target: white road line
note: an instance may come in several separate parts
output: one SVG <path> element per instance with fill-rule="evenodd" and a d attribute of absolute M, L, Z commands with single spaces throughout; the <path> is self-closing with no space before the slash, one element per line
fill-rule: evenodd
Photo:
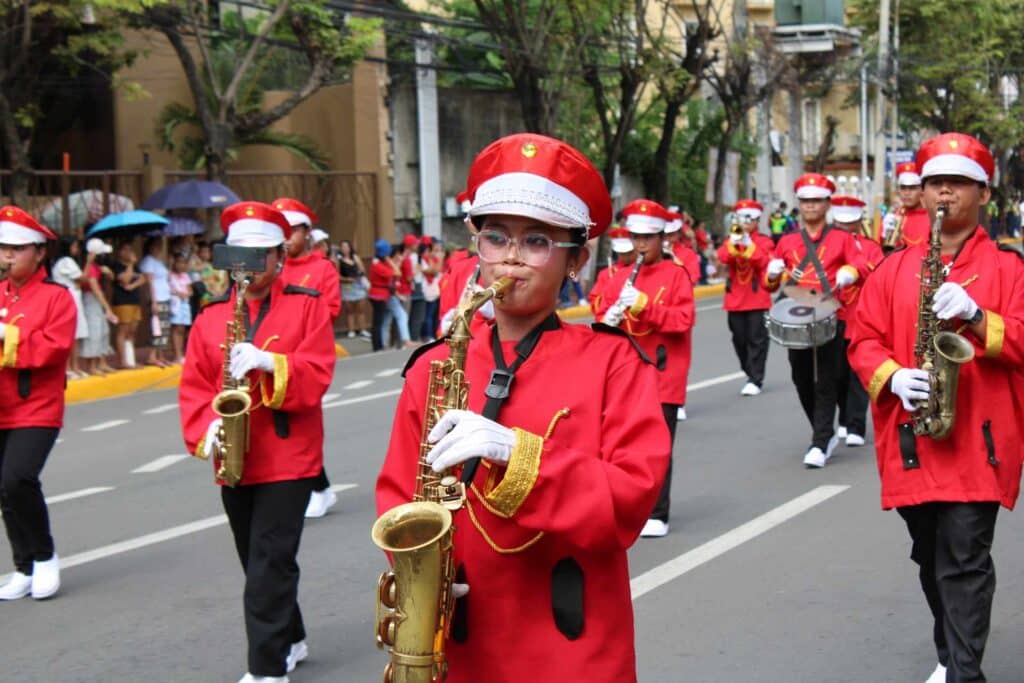
<path fill-rule="evenodd" d="M 331 408 L 365 402 L 385 397 L 398 395 L 402 389 L 396 389 L 354 398 L 335 401 L 321 405 L 323 409 Z"/>
<path fill-rule="evenodd" d="M 327 393 L 321 399 L 322 403 L 326 403 L 332 401 L 341 395 L 337 393 Z"/>
<path fill-rule="evenodd" d="M 688 384 L 687 389 L 688 392 L 702 389 L 746 377 L 745 372 L 737 372 L 712 378 L 691 384 Z"/>
<path fill-rule="evenodd" d="M 375 377 L 390 377 L 399 374 L 402 370 L 402 368 L 391 368 L 393 369 L 384 370 L 376 373 Z"/>
<path fill-rule="evenodd" d="M 132 473 L 151 473 L 159 471 L 190 457 L 188 454 L 172 454 L 162 456 L 133 470 Z"/>
<path fill-rule="evenodd" d="M 48 505 L 88 496 L 113 490 L 114 487 L 102 486 L 100 487 L 93 487 L 54 496 L 48 497 L 44 500 Z"/>
<path fill-rule="evenodd" d="M 356 484 L 337 484 L 329 486 L 330 490 L 336 493 L 355 488 L 359 485 Z"/>
<path fill-rule="evenodd" d="M 721 302 L 713 304 L 700 306 L 695 309 L 697 313 L 698 312 L 713 310 L 721 310 L 721 306 L 722 306 Z"/>
<path fill-rule="evenodd" d="M 707 542 L 632 579 L 630 583 L 633 601 L 640 597 L 739 546 L 850 488 L 848 485 L 825 485 L 816 488 L 766 513 Z"/>
<path fill-rule="evenodd" d="M 159 414 L 170 411 L 178 409 L 178 402 L 165 404 L 149 409 L 143 411 L 143 414 L 151 415 L 155 414 Z"/>
<path fill-rule="evenodd" d="M 84 428 L 80 431 L 87 432 L 92 432 L 101 431 L 125 424 L 130 423 L 130 420 L 124 419 L 114 420 L 101 423 Z"/>
<path fill-rule="evenodd" d="M 363 388 L 372 384 L 374 382 L 371 380 L 360 380 L 351 383 L 341 388 L 345 390 L 354 390 L 358 389 Z"/>

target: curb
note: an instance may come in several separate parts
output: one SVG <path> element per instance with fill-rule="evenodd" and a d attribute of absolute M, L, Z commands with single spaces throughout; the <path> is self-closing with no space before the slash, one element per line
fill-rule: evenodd
<path fill-rule="evenodd" d="M 558 316 L 564 320 L 577 320 L 593 316 L 589 305 L 578 305 L 557 310 Z M 725 291 L 725 283 L 708 285 L 699 285 L 694 288 L 694 300 L 700 300 L 717 296 L 723 295 Z"/>
<path fill-rule="evenodd" d="M 130 370 L 121 370 L 106 376 L 95 376 L 68 381 L 65 391 L 65 404 L 73 404 L 123 396 L 136 393 L 176 388 L 180 382 L 181 366 L 175 366 L 164 368 L 148 366 Z M 349 357 L 349 353 L 341 344 L 335 343 L 336 357 L 342 359 Z"/>

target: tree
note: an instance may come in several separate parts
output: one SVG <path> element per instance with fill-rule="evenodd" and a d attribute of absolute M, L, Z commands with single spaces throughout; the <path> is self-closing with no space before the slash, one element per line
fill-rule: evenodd
<path fill-rule="evenodd" d="M 344 16 L 330 9 L 326 0 L 265 0 L 261 16 L 255 21 L 234 20 L 230 32 L 224 30 L 226 17 L 217 15 L 219 5 L 200 0 L 180 0 L 150 7 L 135 16 L 136 26 L 157 30 L 166 37 L 179 59 L 192 95 L 194 111 L 202 133 L 207 178 L 224 181 L 231 149 L 242 141 L 262 133 L 325 85 L 343 80 L 379 39 L 378 21 L 349 15 Z M 244 86 L 253 83 L 252 74 L 263 72 L 275 59 L 276 50 L 287 47 L 302 58 L 302 76 L 285 88 L 290 94 L 273 107 L 252 106 Z M 227 39 L 245 46 L 244 52 L 228 73 L 217 73 L 214 52 Z"/>

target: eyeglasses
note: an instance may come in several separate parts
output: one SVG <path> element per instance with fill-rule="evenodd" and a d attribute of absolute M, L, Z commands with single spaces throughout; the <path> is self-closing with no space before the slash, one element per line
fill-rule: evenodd
<path fill-rule="evenodd" d="M 506 259 L 510 253 L 511 246 L 515 243 L 517 255 L 527 266 L 540 266 L 545 264 L 549 259 L 554 248 L 568 248 L 580 246 L 573 242 L 559 242 L 553 240 L 543 233 L 529 233 L 514 239 L 504 232 L 493 230 L 484 230 L 476 234 L 475 239 L 479 255 L 482 261 L 489 263 L 497 263 Z"/>

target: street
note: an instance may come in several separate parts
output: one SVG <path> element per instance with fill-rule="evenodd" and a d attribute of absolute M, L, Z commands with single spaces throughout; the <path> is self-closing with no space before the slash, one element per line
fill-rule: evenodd
<path fill-rule="evenodd" d="M 923 682 L 935 666 L 930 615 L 918 585 L 907 533 L 896 512 L 881 512 L 872 442 L 859 449 L 840 447 L 825 470 L 804 470 L 801 460 L 811 434 L 789 380 L 785 350 L 772 346 L 765 393 L 755 398 L 739 398 L 742 383 L 718 299 L 699 302 L 686 420 L 676 435 L 671 533 L 664 539 L 638 541 L 631 552 L 639 680 L 643 682 Z M 173 390 L 69 406 L 61 438 L 42 475 L 63 570 L 63 589 L 53 601 L 0 603 L 1 679 L 5 681 L 76 682 L 119 681 L 233 683 L 246 671 L 241 595 L 243 579 L 209 464 L 185 456 Z M 406 352 L 386 352 L 340 360 L 325 405 L 327 471 L 340 501 L 324 519 L 307 521 L 301 552 L 300 598 L 311 656 L 290 676 L 293 683 L 365 683 L 379 680 L 386 658 L 373 645 L 375 580 L 387 561 L 370 541 L 374 483 L 386 446 Z M 999 578 L 985 670 L 992 683 L 1024 682 L 1024 518 L 1002 510 L 993 551 Z M 0 542 L 0 574 L 11 570 L 6 540 Z"/>

